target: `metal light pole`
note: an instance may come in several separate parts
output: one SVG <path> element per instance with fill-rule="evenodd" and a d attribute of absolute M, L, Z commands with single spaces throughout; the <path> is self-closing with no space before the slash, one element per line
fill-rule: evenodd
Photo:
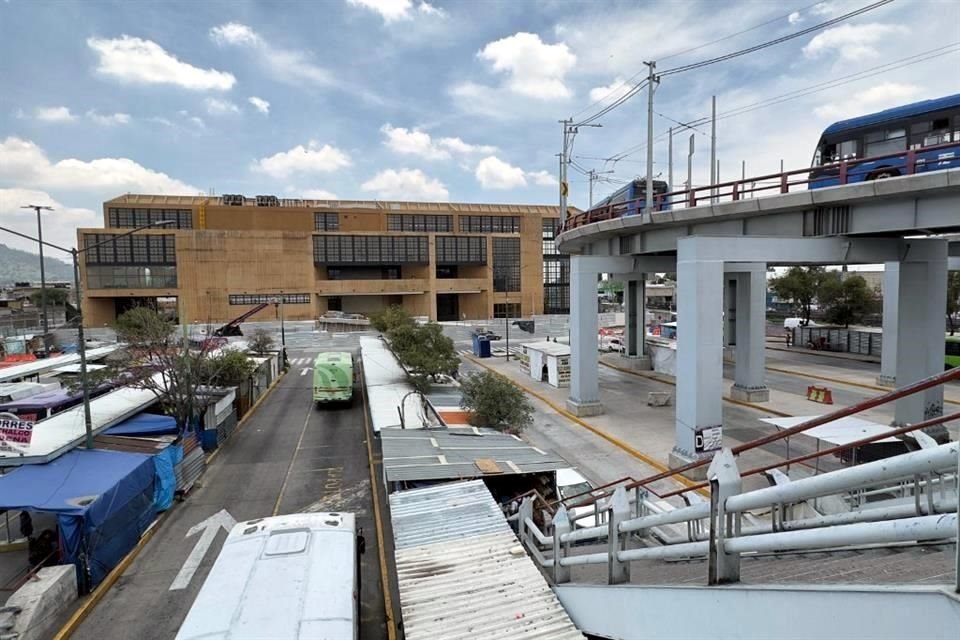
<path fill-rule="evenodd" d="M 692 182 L 692 159 L 695 152 L 695 134 L 691 133 L 689 137 L 689 142 L 687 162 L 687 190 L 692 192 L 693 187 Z"/>
<path fill-rule="evenodd" d="M 652 220 L 654 196 L 653 189 L 653 115 L 654 93 L 655 85 L 659 83 L 659 79 L 654 72 L 656 65 L 655 61 L 643 62 L 649 67 L 648 84 L 647 141 L 647 170 L 645 192 L 645 209 L 648 221 Z"/>
<path fill-rule="evenodd" d="M 45 272 L 41 215 L 41 210 L 50 211 L 54 210 L 51 206 L 29 204 L 20 207 L 24 209 L 32 209 L 36 211 L 37 221 L 37 240 L 39 244 L 41 286 L 40 290 L 41 296 L 41 319 L 44 336 L 44 345 L 46 349 L 46 336 L 49 332 L 45 285 Z"/>
<path fill-rule="evenodd" d="M 108 239 L 80 248 L 67 248 L 0 226 L 0 229 L 9 233 L 70 254 L 72 259 L 77 306 L 78 334 L 78 348 L 80 359 L 81 385 L 83 401 L 85 432 L 85 446 L 89 449 L 93 448 L 92 420 L 89 395 L 89 387 L 82 308 L 82 301 L 79 272 L 79 255 L 89 250 L 105 244 L 112 243 L 119 239 L 149 228 L 173 224 L 175 221 L 159 221 L 154 223 L 135 228 L 122 234 L 115 235 Z"/>

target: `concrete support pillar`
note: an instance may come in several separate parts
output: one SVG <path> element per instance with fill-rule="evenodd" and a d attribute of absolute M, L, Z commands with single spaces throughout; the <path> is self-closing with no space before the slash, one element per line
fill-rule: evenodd
<path fill-rule="evenodd" d="M 627 280 L 624 284 L 625 322 L 625 351 L 623 355 L 627 358 L 631 359 L 630 366 L 639 369 L 647 369 L 651 368 L 650 359 L 646 354 L 645 341 L 646 327 L 645 316 L 646 312 L 645 303 L 645 273 L 638 279 Z"/>
<path fill-rule="evenodd" d="M 599 399 L 598 378 L 598 335 L 597 268 L 589 257 L 571 256 L 570 279 L 570 316 L 571 378 L 567 409 L 579 417 L 602 414 L 602 406 Z"/>
<path fill-rule="evenodd" d="M 942 259 L 912 262 L 901 262 L 899 266 L 897 325 L 896 336 L 897 343 L 905 348 L 897 348 L 896 384 L 901 387 L 944 370 L 944 345 L 946 301 L 947 264 L 945 243 Z M 938 386 L 922 393 L 914 394 L 896 401 L 895 424 L 913 423 L 943 414 L 943 386 Z"/>
<path fill-rule="evenodd" d="M 735 333 L 736 354 L 735 361 L 735 382 L 731 390 L 731 395 L 734 399 L 751 402 L 765 402 L 769 400 L 770 393 L 765 383 L 766 305 L 766 264 L 758 263 L 748 272 L 738 273 L 736 278 Z"/>
<path fill-rule="evenodd" d="M 733 273 L 725 273 L 723 287 L 723 344 L 725 349 L 736 345 L 737 336 L 736 332 L 737 302 L 737 291 L 738 279 Z"/>
<path fill-rule="evenodd" d="M 711 456 L 722 445 L 723 327 L 722 321 L 724 280 L 723 261 L 715 258 L 698 259 L 696 237 L 678 241 L 678 323 L 676 417 L 675 447 L 670 455 L 670 466 L 679 466 L 693 460 Z"/>
<path fill-rule="evenodd" d="M 898 342 L 897 338 L 899 294 L 900 262 L 887 262 L 884 266 L 882 325 L 881 372 L 876 382 L 882 386 L 896 387 L 896 378 Z"/>

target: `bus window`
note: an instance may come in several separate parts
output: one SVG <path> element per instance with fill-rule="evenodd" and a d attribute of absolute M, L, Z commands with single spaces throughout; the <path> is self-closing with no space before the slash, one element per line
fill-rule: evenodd
<path fill-rule="evenodd" d="M 871 157 L 895 153 L 899 151 L 904 151 L 906 144 L 906 132 L 904 128 L 895 128 L 886 130 L 874 131 L 866 133 L 864 137 L 865 143 L 865 157 Z"/>

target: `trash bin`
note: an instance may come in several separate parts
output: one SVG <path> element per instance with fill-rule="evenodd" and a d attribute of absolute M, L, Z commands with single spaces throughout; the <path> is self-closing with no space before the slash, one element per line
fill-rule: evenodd
<path fill-rule="evenodd" d="M 490 342 L 486 336 L 473 335 L 473 353 L 476 357 L 485 358 L 491 357 L 491 351 Z"/>

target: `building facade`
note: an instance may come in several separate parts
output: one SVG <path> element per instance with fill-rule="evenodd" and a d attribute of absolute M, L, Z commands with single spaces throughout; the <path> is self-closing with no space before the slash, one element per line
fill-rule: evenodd
<path fill-rule="evenodd" d="M 569 257 L 560 255 L 553 243 L 560 224 L 557 206 L 280 199 L 273 196 L 171 196 L 125 195 L 104 203 L 104 229 L 78 229 L 78 246 L 86 248 L 81 266 L 85 325 L 95 327 L 108 325 L 126 309 L 143 303 L 173 309 L 181 321 L 219 325 L 262 303 L 271 303 L 283 296 L 286 320 L 311 320 L 331 311 L 366 314 L 397 303 L 414 315 L 437 320 L 468 320 L 569 312 Z M 113 236 L 160 221 L 172 223 L 111 241 Z M 250 317 L 250 321 L 275 319 L 277 310 L 273 304 Z"/>

